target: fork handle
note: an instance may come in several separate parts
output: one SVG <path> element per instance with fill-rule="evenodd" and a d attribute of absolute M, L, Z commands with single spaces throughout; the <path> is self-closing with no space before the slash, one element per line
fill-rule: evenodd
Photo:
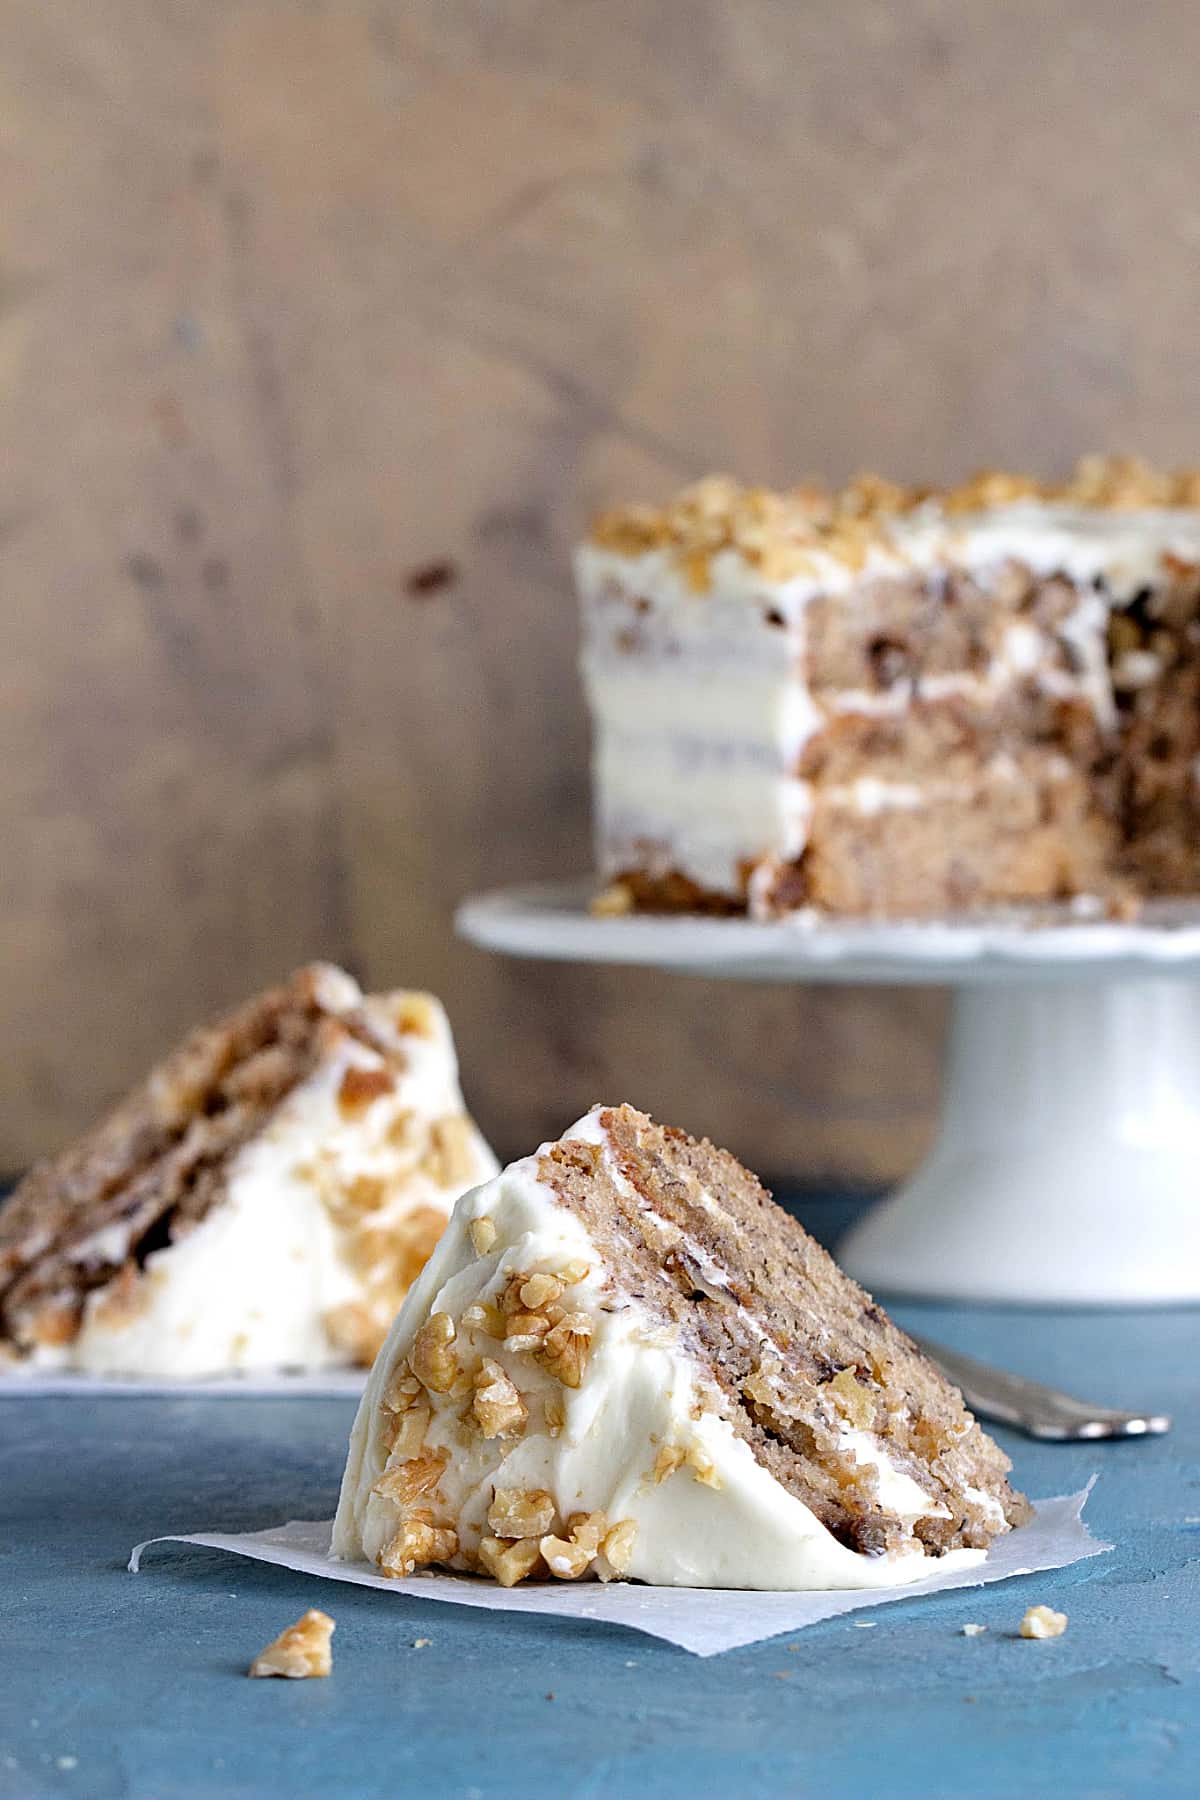
<path fill-rule="evenodd" d="M 1083 1401 L 1029 1379 L 997 1369 L 958 1352 L 917 1338 L 918 1347 L 962 1393 L 970 1409 L 987 1419 L 1012 1426 L 1034 1438 L 1049 1441 L 1072 1441 L 1162 1434 L 1170 1428 L 1171 1420 L 1166 1414 L 1124 1412 Z"/>

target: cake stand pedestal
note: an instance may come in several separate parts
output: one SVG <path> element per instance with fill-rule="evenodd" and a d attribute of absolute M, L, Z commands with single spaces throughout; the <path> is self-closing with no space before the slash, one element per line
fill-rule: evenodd
<path fill-rule="evenodd" d="M 925 1298 L 1056 1305 L 1138 1305 L 1200 1302 L 1200 908 L 1176 902 L 1151 906 L 1136 923 L 1081 919 L 1059 906 L 940 921 L 892 923 L 800 919 L 776 923 L 684 916 L 593 917 L 586 908 L 593 881 L 510 890 L 471 899 L 458 910 L 458 930 L 481 947 L 517 956 L 639 965 L 711 977 L 777 981 L 949 985 L 955 990 L 940 1134 L 925 1164 L 844 1239 L 838 1258 L 866 1286 Z"/>

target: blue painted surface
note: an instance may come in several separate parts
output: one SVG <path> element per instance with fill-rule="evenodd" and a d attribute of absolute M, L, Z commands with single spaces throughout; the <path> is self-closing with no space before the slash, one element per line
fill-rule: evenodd
<path fill-rule="evenodd" d="M 1094 1530 L 1118 1542 L 1113 1556 L 988 1589 L 896 1603 L 865 1630 L 849 1618 L 706 1661 L 626 1631 L 460 1609 L 317 1581 L 203 1550 L 156 1550 L 139 1578 L 124 1573 L 130 1545 L 154 1533 L 221 1527 L 244 1529 L 332 1512 L 352 1404 L 333 1400 L 0 1400 L 0 1796 L 138 1796 L 461 1796 L 465 1800 L 594 1800 L 598 1796 L 1106 1796 L 1200 1794 L 1200 1315 L 1193 1311 L 1071 1315 L 896 1306 L 900 1321 L 970 1352 L 1121 1405 L 1153 1404 L 1174 1410 L 1177 1430 L 1163 1441 L 1087 1448 L 1039 1446 L 1003 1433 L 1023 1486 L 1036 1495 L 1069 1491 L 1100 1471 L 1088 1514 Z M 334 1675 L 326 1682 L 247 1681 L 245 1664 L 280 1628 L 314 1603 L 337 1616 Z M 1068 1611 L 1066 1637 L 1036 1644 L 1013 1635 L 1025 1606 L 1040 1600 Z M 965 1619 L 987 1624 L 985 1637 L 962 1638 Z"/>

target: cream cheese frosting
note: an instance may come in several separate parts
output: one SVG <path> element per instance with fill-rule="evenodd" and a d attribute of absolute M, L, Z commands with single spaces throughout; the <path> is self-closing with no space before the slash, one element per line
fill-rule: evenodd
<path fill-rule="evenodd" d="M 376 1362 L 353 1428 L 332 1543 L 335 1556 L 388 1565 L 406 1512 L 391 1453 L 398 1422 L 389 1406 L 432 1320 L 445 1319 L 453 1329 L 445 1391 L 425 1395 L 414 1456 L 427 1459 L 437 1478 L 431 1505 L 436 1526 L 454 1531 L 454 1552 L 436 1557 L 454 1567 L 486 1566 L 497 1509 L 512 1495 L 543 1496 L 562 1533 L 571 1519 L 605 1521 L 590 1572 L 666 1585 L 792 1589 L 872 1588 L 912 1582 L 932 1572 L 980 1562 L 985 1552 L 959 1549 L 931 1559 L 917 1540 L 903 1553 L 871 1558 L 848 1549 L 756 1459 L 749 1447 L 713 1409 L 703 1369 L 636 1299 L 609 1281 L 602 1256 L 582 1223 L 538 1176 L 542 1148 L 459 1200 L 445 1235 L 402 1309 Z M 495 1341 L 485 1324 L 515 1277 L 570 1275 L 563 1299 L 586 1329 L 589 1352 L 579 1386 L 566 1386 L 516 1338 Z M 910 1522 L 937 1509 L 912 1476 L 896 1467 L 875 1435 L 858 1431 L 846 1445 L 857 1462 L 875 1467 L 882 1502 Z M 524 1423 L 510 1435 L 487 1435 L 478 1399 L 481 1381 L 518 1396 Z M 565 1135 L 606 1147 L 596 1111 Z M 704 1278 L 720 1283 L 721 1271 L 713 1264 Z"/>
<path fill-rule="evenodd" d="M 364 1011 L 382 1051 L 349 1034 L 334 1034 L 312 1074 L 286 1096 L 262 1130 L 233 1155 L 223 1173 L 223 1193 L 203 1218 L 176 1241 L 149 1253 L 133 1296 L 118 1302 L 107 1287 L 89 1294 L 78 1333 L 68 1345 L 38 1345 L 24 1367 L 71 1369 L 99 1375 L 180 1379 L 251 1370 L 320 1369 L 348 1362 L 355 1331 L 373 1329 L 378 1343 L 396 1309 L 396 1248 L 413 1229 L 435 1237 L 459 1192 L 494 1173 L 499 1165 L 464 1111 L 451 1032 L 442 1007 L 428 995 L 365 996 L 341 971 L 323 971 L 322 1003 L 332 1011 Z M 453 1146 L 431 1155 L 430 1124 L 453 1124 Z M 98 1233 L 75 1248 L 78 1261 L 106 1253 Z M 363 1104 L 346 1105 L 347 1082 L 358 1076 Z M 111 1227 L 113 1258 L 123 1255 L 119 1227 Z"/>

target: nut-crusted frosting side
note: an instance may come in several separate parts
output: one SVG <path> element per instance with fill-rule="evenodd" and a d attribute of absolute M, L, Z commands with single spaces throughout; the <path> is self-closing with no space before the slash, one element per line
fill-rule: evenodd
<path fill-rule="evenodd" d="M 706 1364 L 618 1272 L 554 1184 L 551 1151 L 607 1149 L 599 1108 L 564 1136 L 460 1199 L 442 1241 L 410 1294 L 376 1363 L 353 1429 L 333 1538 L 335 1556 L 369 1562 L 396 1578 L 433 1564 L 488 1575 L 507 1585 L 522 1580 L 632 1577 L 656 1584 L 784 1589 L 862 1588 L 890 1585 L 981 1560 L 980 1548 L 953 1548 L 934 1560 L 911 1527 L 936 1505 L 868 1430 L 852 1431 L 845 1454 L 895 1523 L 900 1549 L 870 1556 L 847 1547 L 765 1465 L 732 1426 Z"/>
<path fill-rule="evenodd" d="M 449 1024 L 436 999 L 407 991 L 367 997 L 342 971 L 321 966 L 301 972 L 275 996 L 246 1044 L 231 1020 L 195 1036 L 80 1147 L 36 1173 L 14 1198 L 10 1279 L 0 1305 L 16 1367 L 72 1369 L 100 1375 L 195 1377 L 253 1369 L 318 1367 L 373 1358 L 408 1287 L 434 1247 L 457 1195 L 496 1171 L 495 1160 L 464 1111 Z M 277 1078 L 262 1086 L 262 1069 L 278 1063 Z M 215 1137 L 214 1120 L 237 1122 Z M 144 1122 L 153 1110 L 159 1117 L 153 1133 Z"/>

